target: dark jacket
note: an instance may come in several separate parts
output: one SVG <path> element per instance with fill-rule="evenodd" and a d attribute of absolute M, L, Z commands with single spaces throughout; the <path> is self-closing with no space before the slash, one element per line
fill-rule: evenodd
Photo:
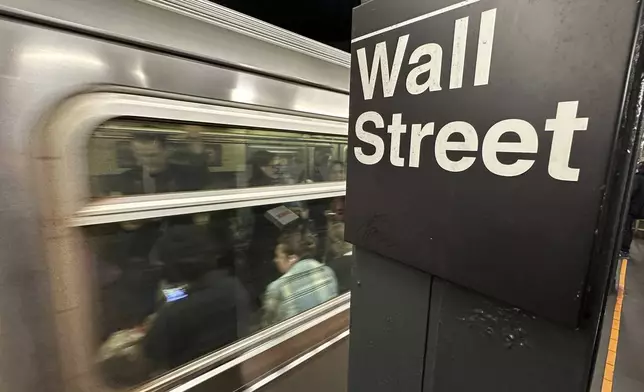
<path fill-rule="evenodd" d="M 255 306 L 260 305 L 262 295 L 267 285 L 280 276 L 273 262 L 275 249 L 279 237 L 281 233 L 280 229 L 265 216 L 266 212 L 281 205 L 279 203 L 274 205 L 265 205 L 253 207 L 251 209 L 254 219 L 251 239 L 246 254 L 246 261 L 245 282 Z M 267 176 L 256 173 L 249 182 L 249 186 L 254 187 L 276 185 L 277 181 Z"/>
<path fill-rule="evenodd" d="M 355 264 L 354 257 L 352 254 L 347 254 L 331 260 L 326 263 L 335 273 L 338 284 L 338 294 L 343 294 L 351 290 L 353 273 Z"/>
<path fill-rule="evenodd" d="M 190 286 L 186 298 L 165 304 L 158 313 L 143 341 L 143 348 L 147 358 L 159 367 L 167 369 L 179 366 L 233 342 L 247 335 L 249 327 L 249 302 L 248 295 L 236 278 L 223 271 L 212 271 L 204 276 L 200 281 Z"/>
<path fill-rule="evenodd" d="M 630 201 L 629 211 L 629 215 L 636 219 L 640 219 L 644 218 L 644 172 L 637 172 L 634 177 L 633 182 Z"/>
<path fill-rule="evenodd" d="M 184 165 L 169 163 L 165 170 L 153 176 L 155 180 L 156 189 L 156 193 L 193 191 L 207 189 L 209 172 L 205 162 L 195 161 L 194 165 Z M 143 181 L 143 173 L 142 168 L 137 167 L 128 170 L 112 178 L 107 185 L 107 189 L 103 190 L 105 194 L 118 193 L 125 195 L 131 195 L 144 194 Z"/>

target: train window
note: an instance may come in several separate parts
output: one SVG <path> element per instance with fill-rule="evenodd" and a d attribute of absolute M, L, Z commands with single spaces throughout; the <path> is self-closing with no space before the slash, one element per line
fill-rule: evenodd
<path fill-rule="evenodd" d="M 353 262 L 350 245 L 344 241 L 344 197 L 250 207 L 129 222 L 114 223 L 84 227 L 87 245 L 92 252 L 99 284 L 99 321 L 101 340 L 98 356 L 101 372 L 110 385 L 118 386 L 133 385 L 223 347 L 260 329 L 312 308 L 347 291 Z"/>
<path fill-rule="evenodd" d="M 163 122 L 127 118 L 107 121 L 92 133 L 88 149 L 88 167 L 91 180 L 91 196 L 95 198 L 156 193 L 239 188 L 344 180 L 344 164 L 346 160 L 346 137 L 320 134 L 264 129 Z"/>

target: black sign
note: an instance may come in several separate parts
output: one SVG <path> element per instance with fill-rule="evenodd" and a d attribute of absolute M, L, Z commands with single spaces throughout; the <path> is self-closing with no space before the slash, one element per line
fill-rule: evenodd
<path fill-rule="evenodd" d="M 635 28 L 637 2 L 622 0 L 473 0 L 457 2 L 442 0 L 374 0 L 355 9 L 352 51 L 349 171 L 347 203 L 347 239 L 357 245 L 545 316 L 572 324 L 577 319 L 614 141 Z"/>

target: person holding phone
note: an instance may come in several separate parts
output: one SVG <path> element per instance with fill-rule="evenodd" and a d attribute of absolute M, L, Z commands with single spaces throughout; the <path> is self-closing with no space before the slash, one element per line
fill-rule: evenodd
<path fill-rule="evenodd" d="M 248 334 L 250 312 L 248 294 L 236 277 L 231 275 L 227 268 L 222 268 L 218 263 L 221 257 L 221 248 L 204 227 L 193 225 L 178 225 L 169 228 L 159 240 L 156 251 L 160 262 L 164 265 L 166 285 L 162 290 L 165 301 L 150 324 L 142 343 L 143 351 L 147 359 L 151 361 L 156 369 L 171 369 L 233 342 Z"/>

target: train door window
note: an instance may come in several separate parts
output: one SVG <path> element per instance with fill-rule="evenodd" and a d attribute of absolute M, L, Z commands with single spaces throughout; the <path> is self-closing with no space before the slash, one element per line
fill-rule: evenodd
<path fill-rule="evenodd" d="M 86 120 L 71 108 L 51 127 L 69 135 L 69 140 L 54 138 L 48 142 L 58 160 L 47 161 L 65 179 L 54 183 L 63 201 L 54 219 L 63 218 L 68 233 L 51 237 L 54 245 L 74 248 L 78 257 L 86 257 L 96 285 L 89 313 L 98 339 L 93 339 L 97 366 L 104 381 L 112 387 L 132 387 L 168 372 L 167 378 L 180 373 L 179 366 L 198 362 L 197 374 L 221 365 L 217 356 L 225 346 L 232 350 L 226 358 L 234 358 L 236 347 L 257 348 L 254 335 L 271 340 L 283 335 L 298 320 L 321 316 L 316 310 L 339 303 L 346 307 L 353 263 L 351 247 L 344 239 L 345 166 L 347 145 L 346 123 L 241 109 L 191 104 L 152 98 L 99 94 L 77 106 L 82 110 L 94 102 L 101 108 L 113 106 L 128 113 L 123 118 L 112 112 L 88 115 Z M 78 124 L 94 124 L 84 140 L 68 125 L 71 117 Z M 73 276 L 74 263 L 60 263 L 61 276 Z"/>
<path fill-rule="evenodd" d="M 91 197 L 95 199 L 108 197 L 157 193 L 256 187 L 337 181 L 344 181 L 344 167 L 346 159 L 346 137 L 302 132 L 290 132 L 268 129 L 162 122 L 128 118 L 108 121 L 100 126 L 91 136 L 88 151 L 88 167 L 91 180 Z"/>
<path fill-rule="evenodd" d="M 137 384 L 160 372 L 170 370 L 330 300 L 348 291 L 352 264 L 351 247 L 343 238 L 342 210 L 343 197 L 264 205 L 204 213 L 90 226 L 84 229 L 100 286 L 98 290 L 100 347 L 98 357 L 101 373 L 110 385 L 124 386 Z M 124 354 L 134 350 L 137 356 L 129 357 Z"/>

